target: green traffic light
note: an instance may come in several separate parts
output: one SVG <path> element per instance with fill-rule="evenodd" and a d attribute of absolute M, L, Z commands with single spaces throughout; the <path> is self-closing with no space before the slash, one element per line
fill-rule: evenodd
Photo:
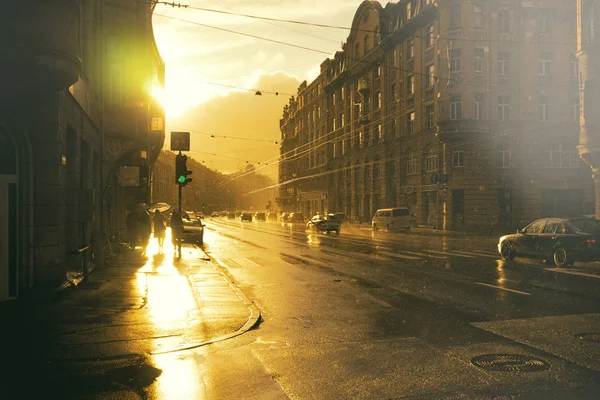
<path fill-rule="evenodd" d="M 182 175 L 180 175 L 177 180 L 179 184 L 180 183 L 185 183 L 186 181 L 186 177 Z"/>

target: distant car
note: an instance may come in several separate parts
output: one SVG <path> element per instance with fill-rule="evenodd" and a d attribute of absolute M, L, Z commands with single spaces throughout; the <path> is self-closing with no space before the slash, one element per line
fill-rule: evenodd
<path fill-rule="evenodd" d="M 550 218 L 538 219 L 516 233 L 503 236 L 499 239 L 498 250 L 502 259 L 507 260 L 512 259 L 517 256 L 539 257 L 547 261 L 552 261 L 558 267 L 566 267 L 577 261 L 600 261 L 600 221 L 584 217 L 578 218 Z"/>
<path fill-rule="evenodd" d="M 288 222 L 288 218 L 290 214 L 286 212 L 284 212 L 280 215 L 279 220 L 283 223 Z"/>
<path fill-rule="evenodd" d="M 244 221 L 252 222 L 253 219 L 252 214 L 253 213 L 247 212 L 242 212 L 240 216 L 240 220 L 243 222 Z"/>
<path fill-rule="evenodd" d="M 262 212 L 256 212 L 254 215 L 254 219 L 255 221 L 259 221 L 263 222 L 266 221 L 266 213 Z"/>
<path fill-rule="evenodd" d="M 220 214 L 219 213 L 215 211 L 216 212 L 212 212 L 211 215 L 212 218 L 216 218 L 220 217 Z"/>
<path fill-rule="evenodd" d="M 292 212 L 287 219 L 287 222 L 292 223 L 304 223 L 304 217 L 302 213 L 296 212 Z"/>
<path fill-rule="evenodd" d="M 413 213 L 412 215 L 407 207 L 400 207 L 398 208 L 394 208 L 378 209 L 372 219 L 372 227 L 374 231 L 384 228 L 389 231 L 403 229 L 408 230 L 415 225 L 415 219 Z"/>
<path fill-rule="evenodd" d="M 339 221 L 335 218 L 334 214 L 330 214 L 325 217 L 320 215 L 316 215 L 307 222 L 306 230 L 323 232 L 327 233 L 334 232 L 338 235 L 340 233 L 341 225 Z"/>
<path fill-rule="evenodd" d="M 276 212 L 269 212 L 266 217 L 267 221 L 272 221 L 277 222 L 279 220 L 278 215 Z"/>
<path fill-rule="evenodd" d="M 228 212 L 230 213 L 227 213 L 227 219 L 235 219 L 236 217 L 236 213 L 232 212 Z"/>
<path fill-rule="evenodd" d="M 195 216 L 200 219 L 203 219 L 204 217 L 204 216 L 203 212 L 197 212 L 199 211 L 195 212 Z"/>

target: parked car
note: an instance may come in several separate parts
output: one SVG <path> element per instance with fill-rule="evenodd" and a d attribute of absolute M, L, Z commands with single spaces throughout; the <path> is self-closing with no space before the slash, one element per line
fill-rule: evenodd
<path fill-rule="evenodd" d="M 235 219 L 236 217 L 236 213 L 232 212 L 228 212 L 230 213 L 227 213 L 227 219 Z"/>
<path fill-rule="evenodd" d="M 182 216 L 183 228 L 184 228 L 182 237 L 184 242 L 197 244 L 198 245 L 202 245 L 203 243 L 204 225 L 200 219 L 190 215 L 185 212 Z"/>
<path fill-rule="evenodd" d="M 285 212 L 283 212 L 280 216 L 280 222 L 284 223 L 288 222 L 289 213 Z"/>
<path fill-rule="evenodd" d="M 195 212 L 195 216 L 200 219 L 203 219 L 204 217 L 204 216 L 203 212 L 197 212 L 199 211 Z"/>
<path fill-rule="evenodd" d="M 372 228 L 376 231 L 382 228 L 384 228 L 389 231 L 402 229 L 409 230 L 411 226 L 415 226 L 415 219 L 413 213 L 412 215 L 407 207 L 401 207 L 399 208 L 394 208 L 378 209 L 372 219 Z"/>
<path fill-rule="evenodd" d="M 566 267 L 577 261 L 595 261 L 600 260 L 600 221 L 584 217 L 577 218 L 547 218 L 536 220 L 516 233 L 503 236 L 499 239 L 498 250 L 502 259 L 508 260 L 518 256 L 540 257 L 548 262 L 552 262 L 558 267 Z"/>
<path fill-rule="evenodd" d="M 277 222 L 279 220 L 278 215 L 276 212 L 269 212 L 267 215 L 267 221 L 271 222 L 272 221 Z"/>
<path fill-rule="evenodd" d="M 334 232 L 339 235 L 342 224 L 336 219 L 334 214 L 329 214 L 325 217 L 320 215 L 316 215 L 309 220 L 306 227 L 307 230 L 323 232 L 327 233 Z"/>
<path fill-rule="evenodd" d="M 294 213 L 290 213 L 289 217 L 287 218 L 287 222 L 292 223 L 304 223 L 304 217 L 302 213 L 296 212 L 292 212 Z"/>
<path fill-rule="evenodd" d="M 220 217 L 220 214 L 219 213 L 215 211 L 216 212 L 212 212 L 211 214 L 211 218 L 216 218 Z"/>
<path fill-rule="evenodd" d="M 242 212 L 240 216 L 240 220 L 243 222 L 245 221 L 252 222 L 253 219 L 252 214 L 253 213 L 247 212 Z"/>
<path fill-rule="evenodd" d="M 266 213 L 262 212 L 256 212 L 254 215 L 254 219 L 255 221 L 259 221 L 263 222 L 266 221 Z"/>

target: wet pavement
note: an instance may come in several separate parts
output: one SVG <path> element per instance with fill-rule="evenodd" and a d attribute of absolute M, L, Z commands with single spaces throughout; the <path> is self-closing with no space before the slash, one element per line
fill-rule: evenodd
<path fill-rule="evenodd" d="M 182 261 L 173 261 L 171 253 L 142 262 L 131 260 L 121 267 L 95 271 L 90 279 L 63 300 L 21 314 L 18 333 L 3 341 L 18 368 L 4 376 L 23 398 L 55 397 L 85 399 L 384 399 L 401 398 L 432 399 L 596 399 L 600 377 L 598 333 L 600 329 L 599 268 L 594 265 L 578 265 L 559 271 L 536 260 L 518 259 L 507 263 L 499 260 L 495 250 L 496 238 L 428 236 L 374 232 L 356 227 L 343 229 L 341 236 L 309 233 L 299 226 L 208 219 L 203 248 L 185 247 Z"/>

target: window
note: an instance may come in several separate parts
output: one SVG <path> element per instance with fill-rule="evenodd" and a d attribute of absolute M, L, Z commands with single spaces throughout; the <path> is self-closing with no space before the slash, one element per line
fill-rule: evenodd
<path fill-rule="evenodd" d="M 342 140 L 341 143 L 342 154 L 346 154 L 347 150 L 346 145 L 346 140 Z"/>
<path fill-rule="evenodd" d="M 464 167 L 464 151 L 462 150 L 456 150 L 458 151 L 453 151 L 452 156 L 452 167 L 455 168 L 459 168 Z"/>
<path fill-rule="evenodd" d="M 571 54 L 570 57 L 570 65 L 569 69 L 570 77 L 574 78 L 578 77 L 578 73 L 579 69 L 578 62 L 577 58 L 575 54 Z"/>
<path fill-rule="evenodd" d="M 498 167 L 501 168 L 507 168 L 511 167 L 511 153 L 509 147 L 507 143 L 501 143 L 498 148 Z"/>
<path fill-rule="evenodd" d="M 411 2 L 409 2 L 406 4 L 405 17 L 405 21 L 407 21 L 411 19 L 412 17 L 412 6 Z"/>
<path fill-rule="evenodd" d="M 498 99 L 498 120 L 501 121 L 508 121 L 510 116 L 510 97 L 508 96 L 499 96 Z"/>
<path fill-rule="evenodd" d="M 461 21 L 462 23 L 461 14 L 461 5 L 457 4 L 450 7 L 450 29 L 456 29 L 461 27 Z"/>
<path fill-rule="evenodd" d="M 407 95 L 412 96 L 410 95 L 414 95 L 415 91 L 415 81 L 414 76 L 411 76 L 407 78 Z"/>
<path fill-rule="evenodd" d="M 379 141 L 382 141 L 383 139 L 383 132 L 381 129 L 381 128 L 380 124 L 377 124 L 374 128 L 374 132 L 373 134 L 375 139 Z"/>
<path fill-rule="evenodd" d="M 475 119 L 479 120 L 484 118 L 484 102 L 485 94 L 483 93 L 476 93 L 475 96 Z"/>
<path fill-rule="evenodd" d="M 499 10 L 498 14 L 499 32 L 502 33 L 508 33 L 511 31 L 511 27 L 510 14 L 509 10 L 503 9 L 504 10 Z"/>
<path fill-rule="evenodd" d="M 552 100 L 550 96 L 539 96 L 538 105 L 538 117 L 540 121 L 547 121 L 549 120 L 551 104 Z"/>
<path fill-rule="evenodd" d="M 429 128 L 433 128 L 435 124 L 435 109 L 433 104 L 431 105 L 427 105 L 426 108 L 426 126 L 429 130 Z"/>
<path fill-rule="evenodd" d="M 364 54 L 366 55 L 369 50 L 369 36 L 367 35 L 365 35 L 364 40 Z"/>
<path fill-rule="evenodd" d="M 525 228 L 525 232 L 529 234 L 537 234 L 541 233 L 546 222 L 546 220 L 542 220 L 533 223 L 527 227 Z"/>
<path fill-rule="evenodd" d="M 550 75 L 551 71 L 551 60 L 552 54 L 547 52 L 545 52 L 540 55 L 540 58 L 538 62 L 538 71 L 539 75 L 543 76 L 547 76 Z"/>
<path fill-rule="evenodd" d="M 547 168 L 578 168 L 580 160 L 578 150 L 564 150 L 560 144 L 557 149 L 553 149 L 548 151 Z"/>
<path fill-rule="evenodd" d="M 336 118 L 334 118 L 336 117 L 332 118 L 332 130 L 335 131 L 336 129 Z"/>
<path fill-rule="evenodd" d="M 408 135 L 412 135 L 414 133 L 415 121 L 415 113 L 414 111 L 407 114 L 407 133 Z"/>
<path fill-rule="evenodd" d="M 484 28 L 483 27 L 483 7 L 479 5 L 474 5 L 473 8 L 474 8 L 475 22 L 475 28 L 480 29 Z"/>
<path fill-rule="evenodd" d="M 551 17 L 547 15 L 542 15 L 538 17 L 537 22 L 537 29 L 539 33 L 550 33 L 552 24 Z"/>
<path fill-rule="evenodd" d="M 459 49 L 455 49 L 451 51 L 451 62 L 450 69 L 452 73 L 457 73 L 461 72 L 462 68 L 461 61 L 461 50 Z"/>
<path fill-rule="evenodd" d="M 414 43 L 413 39 L 409 39 L 408 41 L 407 39 L 407 58 L 410 59 L 414 58 Z"/>
<path fill-rule="evenodd" d="M 580 117 L 580 107 L 579 103 L 574 103 L 570 105 L 570 121 L 573 121 L 578 122 Z"/>
<path fill-rule="evenodd" d="M 393 67 L 397 67 L 397 50 L 395 49 L 394 48 L 393 53 L 392 57 L 393 57 L 392 61 L 392 65 Z"/>
<path fill-rule="evenodd" d="M 355 50 L 354 52 L 355 56 L 357 59 L 360 58 L 360 48 L 358 43 L 356 43 L 355 46 Z"/>
<path fill-rule="evenodd" d="M 345 89 L 343 86 L 341 89 L 341 100 L 342 102 L 345 101 Z"/>
<path fill-rule="evenodd" d="M 455 95 L 451 95 L 450 98 L 450 119 L 453 120 L 458 120 L 462 119 L 462 96 L 459 94 Z"/>
<path fill-rule="evenodd" d="M 510 72 L 510 66 L 509 62 L 510 58 L 510 54 L 506 52 L 500 52 L 498 55 L 498 75 L 503 76 L 509 76 Z"/>
<path fill-rule="evenodd" d="M 425 42 L 427 48 L 433 46 L 434 44 L 434 42 L 435 28 L 433 24 L 429 26 L 428 31 Z"/>
<path fill-rule="evenodd" d="M 417 173 L 417 160 L 413 152 L 408 155 L 407 162 L 407 173 L 408 175 L 412 175 Z"/>
<path fill-rule="evenodd" d="M 365 136 L 362 130 L 359 133 L 359 143 L 360 147 L 363 147 L 365 144 Z"/>
<path fill-rule="evenodd" d="M 378 110 L 381 106 L 381 93 L 379 90 L 376 94 L 376 106 Z"/>
<path fill-rule="evenodd" d="M 391 138 L 394 139 L 396 138 L 396 120 L 395 118 L 390 121 L 390 124 Z"/>
<path fill-rule="evenodd" d="M 427 83 L 427 87 L 432 87 L 435 83 L 435 64 L 434 66 L 433 64 L 426 67 Z M 414 92 L 414 87 L 413 89 L 413 94 Z"/>
<path fill-rule="evenodd" d="M 475 49 L 474 66 L 474 71 L 479 73 L 483 73 L 483 68 L 484 50 L 480 48 Z"/>
<path fill-rule="evenodd" d="M 433 172 L 438 170 L 438 156 L 436 151 L 435 153 L 434 149 L 430 150 L 426 157 L 425 166 L 425 171 L 428 172 Z"/>
<path fill-rule="evenodd" d="M 394 102 L 396 98 L 396 84 L 394 83 L 392 84 L 391 85 L 391 97 Z"/>
<path fill-rule="evenodd" d="M 340 115 L 340 126 L 343 127 L 345 126 L 345 116 L 343 112 Z"/>

